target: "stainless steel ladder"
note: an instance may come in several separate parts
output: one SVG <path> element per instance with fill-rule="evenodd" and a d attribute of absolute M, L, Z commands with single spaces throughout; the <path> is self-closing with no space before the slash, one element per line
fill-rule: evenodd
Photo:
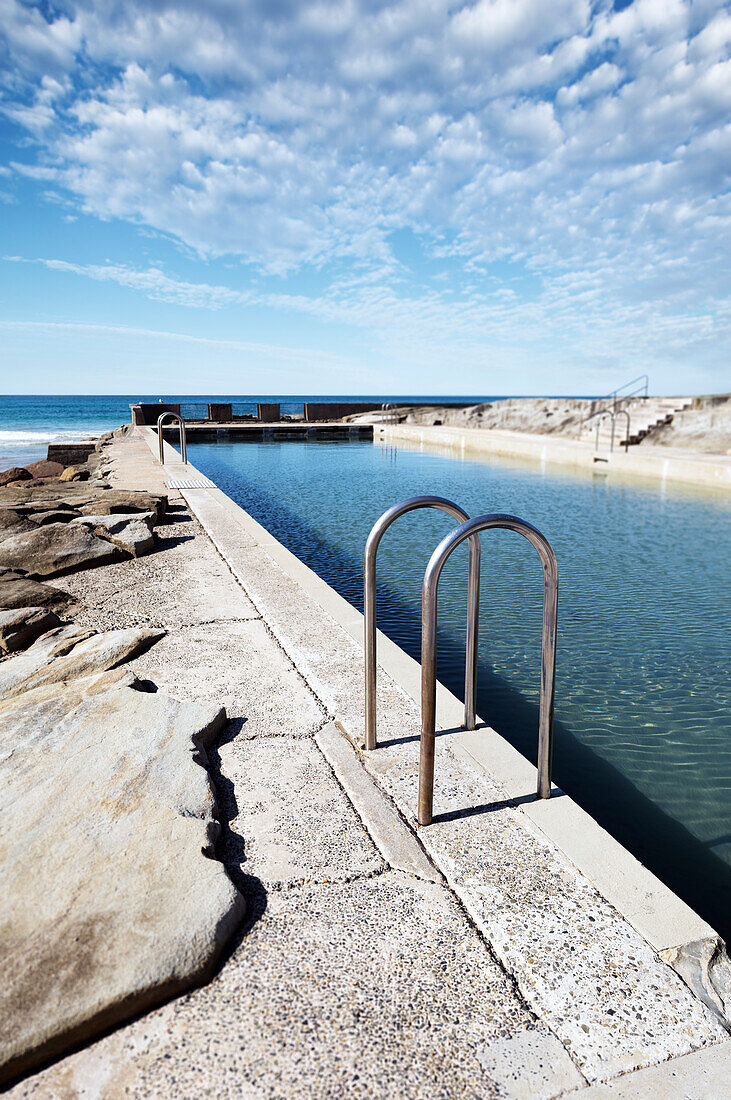
<path fill-rule="evenodd" d="M 542 563 L 544 576 L 538 754 L 537 798 L 550 799 L 552 759 L 558 589 L 558 571 L 555 555 L 546 537 L 529 522 L 508 514 L 492 513 L 464 521 L 444 537 L 434 551 L 426 568 L 422 590 L 421 678 L 421 721 L 418 806 L 417 819 L 420 826 L 432 823 L 436 721 L 436 647 L 438 584 L 445 563 L 455 549 L 465 540 L 470 540 L 466 677 L 465 682 L 465 729 L 475 729 L 476 691 L 476 667 L 479 601 L 480 532 L 493 528 L 512 530 L 526 538 L 537 550 Z M 397 517 L 414 508 L 431 506 L 441 508 L 457 519 L 466 514 L 456 505 L 439 497 L 416 497 L 388 509 L 374 526 L 366 542 L 364 580 L 366 750 L 376 749 L 376 661 L 375 562 L 378 545 L 384 532 Z"/>
<path fill-rule="evenodd" d="M 412 510 L 430 507 L 444 511 L 459 523 L 463 523 L 469 518 L 466 512 L 452 501 L 436 496 L 421 496 L 408 499 L 389 508 L 373 526 L 366 542 L 364 556 L 364 643 L 365 665 L 365 747 L 370 750 L 377 747 L 376 686 L 376 561 L 378 547 L 385 532 L 396 519 Z M 479 535 L 470 539 L 468 569 L 468 613 L 466 647 L 465 688 L 465 729 L 475 729 L 476 695 L 476 668 L 479 612 L 480 553 Z"/>
<path fill-rule="evenodd" d="M 162 432 L 162 425 L 164 420 L 169 417 L 177 421 L 179 425 L 181 456 L 182 463 L 187 465 L 187 448 L 185 420 L 181 415 L 171 411 L 165 411 L 158 417 L 157 426 L 159 449 L 159 460 L 161 465 L 165 465 L 164 460 L 164 442 Z"/>
<path fill-rule="evenodd" d="M 613 453 L 616 417 L 623 414 L 627 420 L 627 428 L 625 442 L 625 453 L 628 452 L 631 424 L 631 418 L 628 410 L 623 408 L 613 409 L 608 407 L 595 414 L 597 421 L 595 439 L 595 451 L 598 450 L 599 442 L 599 433 L 601 425 L 601 418 L 607 413 L 611 418 L 611 428 L 610 453 Z"/>

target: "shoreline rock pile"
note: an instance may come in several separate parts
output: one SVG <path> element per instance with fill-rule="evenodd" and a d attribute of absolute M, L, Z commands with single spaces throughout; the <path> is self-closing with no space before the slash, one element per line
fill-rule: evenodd
<path fill-rule="evenodd" d="M 180 702 L 125 666 L 165 635 L 165 630 L 132 628 L 98 632 L 62 619 L 77 606 L 69 594 L 44 582 L 49 578 L 142 555 L 155 548 L 155 527 L 165 520 L 166 496 L 113 488 L 104 476 L 103 441 L 85 467 L 46 463 L 6 471 L 0 482 L 0 869 L 5 888 L 0 894 L 0 966 L 5 977 L 0 993 L 0 1083 L 13 1079 L 100 1032 L 211 976 L 227 940 L 242 920 L 246 904 L 214 853 L 220 827 L 206 748 L 226 723 L 225 708 Z"/>
<path fill-rule="evenodd" d="M 20 606 L 46 606 L 51 600 L 26 585 L 29 603 L 25 604 L 18 585 L 8 593 L 5 585 L 22 580 L 35 581 L 148 553 L 155 545 L 154 527 L 163 521 L 168 500 L 164 495 L 114 489 L 104 475 L 107 461 L 103 448 L 116 433 L 101 438 L 85 465 L 64 467 L 59 463 L 45 461 L 0 473 L 0 611 Z"/>

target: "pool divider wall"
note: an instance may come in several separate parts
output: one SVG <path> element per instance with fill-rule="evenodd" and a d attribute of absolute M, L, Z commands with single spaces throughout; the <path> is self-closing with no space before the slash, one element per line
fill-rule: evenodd
<path fill-rule="evenodd" d="M 569 465 L 605 475 L 625 474 L 661 482 L 674 481 L 731 491 L 731 456 L 692 453 L 685 455 L 678 450 L 659 447 L 630 447 L 627 453 L 616 449 L 611 453 L 595 453 L 594 444 L 562 437 L 513 432 L 496 429 L 466 429 L 455 427 L 379 424 L 374 426 L 374 441 L 390 445 L 447 450 L 456 455 L 487 458 L 491 455 L 524 459 L 544 466 L 548 464 Z"/>
<path fill-rule="evenodd" d="M 644 939 L 663 960 L 677 971 L 689 987 L 718 1013 L 719 997 L 709 987 L 708 969 L 692 961 L 703 956 L 720 957 L 724 966 L 728 965 L 724 945 L 713 928 L 653 874 L 565 793 L 560 797 L 524 802 L 526 790 L 536 790 L 537 768 L 493 729 L 483 726 L 473 731 L 461 730 L 464 704 L 437 680 L 436 717 L 439 728 L 459 730 L 452 735 L 451 748 L 459 758 L 483 771 L 502 787 L 507 800 L 519 800 L 518 811 L 559 850 Z M 273 562 L 362 647 L 364 627 L 361 614 L 245 511 L 218 488 L 181 490 L 185 501 L 236 576 L 236 559 L 227 546 L 232 533 L 245 537 L 266 552 Z M 378 631 L 379 667 L 405 694 L 418 703 L 420 698 L 421 666 L 385 635 Z M 146 426 L 135 430 L 142 435 L 154 457 L 158 446 L 156 431 Z M 165 461 L 172 472 L 181 468 L 180 454 L 165 442 Z M 189 463 L 186 472 L 191 478 L 206 478 Z M 347 734 L 347 722 L 335 716 Z M 207 502 L 215 503 L 215 520 Z"/>

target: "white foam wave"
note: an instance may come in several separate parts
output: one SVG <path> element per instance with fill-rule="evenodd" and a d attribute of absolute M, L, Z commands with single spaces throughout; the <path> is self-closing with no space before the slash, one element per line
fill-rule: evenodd
<path fill-rule="evenodd" d="M 73 429 L 61 430 L 50 428 L 46 430 L 25 431 L 21 430 L 0 430 L 0 447 L 37 445 L 55 442 L 69 442 L 85 440 L 96 437 L 104 429 Z"/>

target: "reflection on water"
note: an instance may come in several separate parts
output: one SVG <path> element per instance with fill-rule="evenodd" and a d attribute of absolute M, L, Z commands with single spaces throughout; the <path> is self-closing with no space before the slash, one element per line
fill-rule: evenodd
<path fill-rule="evenodd" d="M 731 506 L 720 494 L 698 494 L 643 482 L 609 483 L 606 478 L 503 461 L 460 461 L 446 455 L 360 443 L 270 443 L 190 444 L 190 460 L 353 604 L 362 608 L 362 549 L 371 524 L 390 505 L 411 495 L 436 494 L 452 498 L 472 516 L 491 511 L 514 513 L 534 523 L 550 539 L 558 559 L 560 580 L 554 776 L 557 782 L 724 934 L 731 932 L 731 712 L 727 689 L 731 624 L 729 560 Z M 526 754 L 535 760 L 539 676 L 542 571 L 535 551 L 517 534 L 497 530 L 483 534 L 478 713 Z M 428 556 L 453 522 L 441 512 L 423 510 L 403 516 L 387 531 L 378 553 L 379 626 L 414 657 L 419 657 L 421 581 Z M 454 693 L 462 697 L 466 547 L 453 553 L 440 582 L 438 676 Z"/>

